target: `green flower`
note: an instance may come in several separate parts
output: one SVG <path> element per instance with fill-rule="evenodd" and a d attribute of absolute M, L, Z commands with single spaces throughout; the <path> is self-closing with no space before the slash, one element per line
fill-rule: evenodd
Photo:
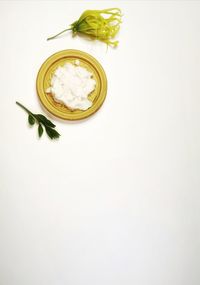
<path fill-rule="evenodd" d="M 70 28 L 66 29 L 58 34 L 52 37 L 48 38 L 48 40 L 56 38 L 56 37 L 65 32 L 69 30 L 71 30 L 74 36 L 75 35 L 79 33 L 84 34 L 94 39 L 100 40 L 108 45 L 112 46 L 114 47 L 118 45 L 118 41 L 113 41 L 111 40 L 115 37 L 119 30 L 122 16 L 121 11 L 119 8 L 109 8 L 111 9 L 97 10 L 87 10 L 81 15 L 79 19 L 70 25 Z"/>

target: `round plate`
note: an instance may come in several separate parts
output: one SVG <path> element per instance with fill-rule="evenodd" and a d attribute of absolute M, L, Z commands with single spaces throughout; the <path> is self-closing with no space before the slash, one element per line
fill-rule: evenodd
<path fill-rule="evenodd" d="M 67 120 L 78 120 L 86 118 L 94 113 L 100 108 L 104 101 L 106 96 L 107 90 L 107 80 L 105 72 L 100 64 L 95 58 L 88 54 L 84 52 L 77 50 L 64 50 L 54 54 L 47 59 L 42 65 L 38 73 L 36 82 L 37 92 L 40 99 L 45 108 L 54 115 L 60 118 Z M 51 94 L 46 93 L 45 90 L 50 86 L 51 78 L 58 66 L 63 66 L 67 62 L 73 63 L 77 58 L 80 62 L 80 66 L 85 67 L 88 71 L 92 72 L 94 78 L 96 82 L 96 87 L 94 91 L 88 96 L 93 103 L 91 107 L 85 111 L 81 110 L 71 110 L 63 104 L 55 102 Z"/>

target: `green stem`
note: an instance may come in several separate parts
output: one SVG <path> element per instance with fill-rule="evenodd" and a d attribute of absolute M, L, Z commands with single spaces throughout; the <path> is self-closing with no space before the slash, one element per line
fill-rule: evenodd
<path fill-rule="evenodd" d="M 51 40 L 55 38 L 63 33 L 67 31 L 72 30 L 72 28 L 67 28 L 69 29 L 66 29 L 59 33 L 51 37 L 47 38 L 47 40 Z"/>
<path fill-rule="evenodd" d="M 18 105 L 26 111 L 27 113 L 32 115 L 33 116 L 35 115 L 24 106 L 20 103 L 16 101 L 17 106 Z"/>

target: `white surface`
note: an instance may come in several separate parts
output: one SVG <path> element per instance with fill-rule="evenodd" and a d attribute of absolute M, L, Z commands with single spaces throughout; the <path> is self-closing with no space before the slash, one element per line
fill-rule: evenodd
<path fill-rule="evenodd" d="M 0 2 L 0 33 L 1 37 L 0 52 L 0 77 L 1 81 L 0 128 L 1 135 L 0 152 L 0 285 L 103 285 L 200 285 L 199 265 L 200 261 L 200 229 L 199 225 L 200 205 L 200 134 L 199 130 L 200 118 L 200 87 L 199 83 L 200 69 L 200 2 L 196 1 L 123 1 L 37 2 Z M 53 53 L 66 48 L 74 48 L 89 52 L 99 60 L 107 73 L 109 85 L 107 98 L 102 108 L 96 115 L 85 121 L 76 123 L 68 123 L 54 119 L 61 136 L 60 140 L 52 142 L 45 135 L 40 141 L 37 137 L 37 131 L 28 127 L 26 114 L 14 102 L 18 100 L 35 112 L 44 112 L 36 96 L 35 81 L 38 69 L 45 59 Z M 96 44 L 77 37 L 72 39 L 69 34 L 51 42 L 46 41 L 47 37 L 58 32 L 77 19 L 82 11 L 88 8 L 103 8 L 115 6 L 123 8 L 124 20 L 119 38 L 120 44 L 117 50 L 108 49 L 102 44 Z M 122 96 L 125 100 L 125 104 L 121 106 Z"/>

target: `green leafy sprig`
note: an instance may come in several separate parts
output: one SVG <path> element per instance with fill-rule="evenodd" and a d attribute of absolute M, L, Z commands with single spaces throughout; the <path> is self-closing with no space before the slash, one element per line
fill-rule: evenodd
<path fill-rule="evenodd" d="M 49 120 L 43 115 L 41 114 L 35 114 L 33 113 L 20 103 L 18 102 L 15 103 L 25 110 L 28 114 L 28 121 L 31 126 L 35 124 L 36 122 L 38 125 L 38 134 L 40 138 L 43 134 L 44 128 L 46 132 L 50 139 L 55 139 L 59 138 L 60 135 L 55 129 L 56 126 Z"/>

